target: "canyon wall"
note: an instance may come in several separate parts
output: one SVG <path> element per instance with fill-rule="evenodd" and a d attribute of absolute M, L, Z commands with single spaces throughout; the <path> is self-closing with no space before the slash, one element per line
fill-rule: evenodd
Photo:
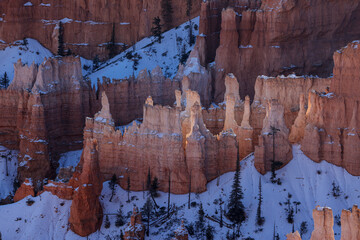
<path fill-rule="evenodd" d="M 360 175 L 360 170 L 358 158 L 360 154 L 359 150 L 360 138 L 359 140 L 358 120 L 360 116 L 358 110 L 358 103 L 360 99 L 359 90 L 359 82 L 360 76 L 357 70 L 360 58 L 359 41 L 354 41 L 341 50 L 335 52 L 334 57 L 335 66 L 334 69 L 334 76 L 331 80 L 330 91 L 329 93 L 310 92 L 308 100 L 308 108 L 306 114 L 306 125 L 304 131 L 304 137 L 301 143 L 301 148 L 305 154 L 313 160 L 317 162 L 324 160 L 336 165 L 345 168 L 351 175 Z"/>
<path fill-rule="evenodd" d="M 298 75 L 317 75 L 324 78 L 331 74 L 333 66 L 332 56 L 333 52 L 357 38 L 360 32 L 360 20 L 356 17 L 360 10 L 359 1 L 346 0 L 341 2 L 321 0 L 309 1 L 305 0 L 293 1 L 273 1 L 269 0 L 261 1 L 225 1 L 213 0 L 202 3 L 200 15 L 200 29 L 199 33 L 204 46 L 202 55 L 207 60 L 202 64 L 205 68 L 208 63 L 212 63 L 213 73 L 213 84 L 212 97 L 215 102 L 220 102 L 224 100 L 225 85 L 224 80 L 227 73 L 233 73 L 240 83 L 240 93 L 242 97 L 249 94 L 252 99 L 255 93 L 254 87 L 256 78 L 260 75 L 273 76 L 294 73 Z M 222 10 L 227 7 L 233 8 Z M 191 89 L 197 91 L 201 89 Z"/>
<path fill-rule="evenodd" d="M 16 40 L 21 40 L 26 37 L 36 39 L 43 45 L 54 53 L 58 51 L 59 22 L 63 22 L 64 36 L 64 49 L 71 49 L 72 52 L 92 60 L 98 54 L 102 59 L 107 58 L 108 54 L 107 46 L 114 35 L 115 47 L 118 52 L 145 37 L 151 35 L 152 21 L 155 16 L 162 16 L 161 1 L 147 0 L 143 1 L 137 0 L 129 0 L 109 1 L 105 0 L 97 1 L 84 0 L 64 1 L 49 0 L 44 3 L 39 0 L 23 1 L 18 0 L 14 1 L 0 1 L 0 32 L 1 40 L 6 42 L 1 44 L 3 48 Z M 171 24 L 166 23 L 167 29 L 177 26 L 189 19 L 186 13 L 186 1 L 172 0 L 173 11 Z M 192 5 L 191 18 L 199 15 L 201 0 L 193 0 Z"/>

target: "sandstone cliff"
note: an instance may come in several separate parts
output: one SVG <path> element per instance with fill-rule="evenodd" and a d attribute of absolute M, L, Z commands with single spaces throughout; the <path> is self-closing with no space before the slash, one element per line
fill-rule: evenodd
<path fill-rule="evenodd" d="M 97 148 L 97 141 L 93 139 L 87 139 L 84 144 L 84 150 L 82 156 L 82 172 L 80 176 L 80 185 L 75 191 L 74 197 L 71 205 L 69 221 L 71 230 L 81 236 L 86 236 L 98 230 L 102 223 L 102 208 L 98 198 L 101 194 L 102 186 Z"/>
<path fill-rule="evenodd" d="M 360 211 L 356 205 L 354 205 L 351 211 L 346 210 L 342 210 L 341 217 L 341 240 L 355 240 L 360 238 Z"/>
<path fill-rule="evenodd" d="M 319 239 L 326 240 L 334 240 L 335 238 L 334 239 L 333 223 L 334 223 L 332 210 L 329 208 L 317 206 L 313 211 L 314 227 L 314 229 L 311 235 L 311 239 L 309 240 L 321 240 Z"/>
<path fill-rule="evenodd" d="M 16 0 L 9 2 L 2 1 L 0 4 L 1 13 L 0 28 L 0 35 L 2 40 L 8 43 L 23 39 L 25 37 L 36 39 L 47 48 L 56 54 L 58 48 L 59 22 L 63 22 L 64 36 L 64 49 L 70 49 L 74 53 L 79 54 L 86 58 L 91 59 L 98 55 L 102 58 L 107 58 L 108 54 L 108 50 L 107 46 L 114 34 L 116 50 L 120 51 L 124 48 L 130 46 L 144 37 L 151 35 L 152 19 L 157 16 L 162 16 L 161 11 L 161 1 L 148 0 L 144 1 L 137 0 L 135 1 L 131 0 L 109 1 L 104 0 L 98 1 L 80 0 L 59 2 L 54 0 L 50 0 L 45 3 L 39 0 L 33 0 L 27 4 L 23 1 Z M 188 20 L 186 13 L 186 1 L 172 1 L 172 7 L 177 10 L 172 14 L 173 23 L 168 27 L 174 27 Z M 191 17 L 199 16 L 201 0 L 194 0 L 192 6 Z M 3 48 L 7 44 L 1 44 Z"/>

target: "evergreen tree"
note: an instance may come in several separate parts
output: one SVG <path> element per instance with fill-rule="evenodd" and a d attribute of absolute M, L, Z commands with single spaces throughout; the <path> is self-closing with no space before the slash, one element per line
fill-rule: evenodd
<path fill-rule="evenodd" d="M 115 226 L 118 227 L 123 226 L 125 223 L 123 214 L 121 208 L 121 206 L 120 206 L 117 212 L 116 217 Z"/>
<path fill-rule="evenodd" d="M 98 57 L 98 56 L 97 54 L 94 58 L 93 63 L 93 70 L 95 70 L 100 67 L 99 66 L 100 61 Z"/>
<path fill-rule="evenodd" d="M 208 224 L 206 230 L 206 240 L 213 240 L 214 238 L 214 231 L 213 227 Z"/>
<path fill-rule="evenodd" d="M 120 240 L 124 240 L 124 238 L 123 231 L 121 229 L 120 236 Z"/>
<path fill-rule="evenodd" d="M 158 16 L 153 18 L 153 27 L 151 28 L 151 32 L 156 41 L 156 42 L 161 43 L 162 37 L 163 39 L 162 33 L 162 29 L 161 20 Z"/>
<path fill-rule="evenodd" d="M 60 56 L 64 56 L 64 29 L 63 24 L 60 20 L 59 24 L 59 28 L 58 43 L 58 50 L 57 54 Z"/>
<path fill-rule="evenodd" d="M 223 226 L 223 216 L 222 201 L 220 197 L 220 222 L 219 222 L 221 229 Z"/>
<path fill-rule="evenodd" d="M 145 215 L 147 218 L 147 224 L 146 235 L 149 236 L 150 226 L 150 221 L 151 213 L 153 209 L 153 206 L 152 201 L 149 196 L 148 196 L 147 200 L 144 205 L 143 207 L 143 211 Z"/>
<path fill-rule="evenodd" d="M 23 38 L 23 41 L 22 46 L 23 44 L 26 48 L 28 44 L 28 42 L 27 38 Z"/>
<path fill-rule="evenodd" d="M 109 200 L 111 202 L 113 197 L 115 193 L 115 188 L 117 180 L 117 178 L 115 174 L 113 174 L 113 175 L 110 182 L 109 183 L 109 188 L 110 188 L 112 192 L 111 191 L 111 196 Z"/>
<path fill-rule="evenodd" d="M 111 39 L 107 46 L 107 48 L 109 52 L 109 58 L 113 58 L 116 54 L 116 50 L 115 33 L 115 23 L 113 23 L 112 30 Z"/>
<path fill-rule="evenodd" d="M 172 25 L 172 13 L 173 15 L 172 1 L 170 0 L 161 0 L 161 3 L 162 17 L 164 21 L 164 26 L 165 24 L 166 29 L 170 29 L 170 28 Z"/>
<path fill-rule="evenodd" d="M 270 179 L 272 183 L 276 183 L 279 181 L 276 178 L 276 172 L 275 172 L 282 164 L 281 162 L 277 161 L 276 162 L 275 147 L 275 136 L 278 131 L 280 131 L 281 130 L 273 126 L 271 126 L 271 133 L 269 133 L 273 138 L 273 159 L 271 161 L 271 177 Z"/>
<path fill-rule="evenodd" d="M 261 212 L 261 207 L 263 198 L 262 195 L 261 176 L 260 178 L 259 176 L 259 187 L 258 204 L 256 218 L 256 223 L 258 226 L 262 226 L 263 225 L 265 220 L 264 217 L 260 216 L 262 215 Z"/>
<path fill-rule="evenodd" d="M 303 221 L 300 226 L 300 235 L 302 236 L 308 232 L 308 225 L 306 221 Z"/>
<path fill-rule="evenodd" d="M 191 179 L 192 171 L 190 171 L 190 177 L 189 184 L 188 193 L 189 191 L 188 196 L 188 209 L 190 209 L 190 205 L 191 195 Z"/>
<path fill-rule="evenodd" d="M 111 225 L 109 220 L 108 215 L 106 215 L 105 222 L 104 221 L 104 226 L 106 229 L 110 228 L 110 224 Z"/>
<path fill-rule="evenodd" d="M 233 181 L 232 189 L 228 204 L 228 210 L 227 215 L 230 220 L 235 224 L 240 225 L 244 221 L 246 217 L 245 215 L 244 206 L 241 200 L 243 199 L 243 194 L 240 182 L 240 166 L 239 159 L 237 159 L 236 166 L 236 170 Z"/>
<path fill-rule="evenodd" d="M 151 185 L 150 191 L 152 196 L 154 197 L 158 197 L 158 190 L 159 186 L 158 179 L 159 178 L 155 177 Z"/>
<path fill-rule="evenodd" d="M 180 59 L 180 62 L 183 66 L 186 62 L 188 57 L 188 53 L 186 51 L 186 47 L 185 43 L 182 47 Z"/>
<path fill-rule="evenodd" d="M 203 231 L 203 230 L 205 226 L 204 223 L 205 225 L 205 218 L 204 220 L 205 213 L 203 209 L 203 206 L 201 202 L 199 207 L 198 214 L 198 219 L 196 223 L 196 226 L 197 228 L 200 232 Z"/>
<path fill-rule="evenodd" d="M 170 200 L 171 184 L 171 172 L 169 172 L 168 187 L 168 202 L 167 215 L 169 218 L 170 212 Z"/>
<path fill-rule="evenodd" d="M 6 71 L 1 79 L 0 84 L 2 89 L 3 88 L 5 89 L 8 88 L 9 84 L 10 81 L 8 77 L 7 73 Z"/>
<path fill-rule="evenodd" d="M 187 17 L 189 17 L 190 19 L 192 7 L 192 0 L 187 0 L 187 4 L 186 13 Z"/>
<path fill-rule="evenodd" d="M 148 168 L 148 172 L 147 179 L 146 188 L 150 193 L 151 185 L 151 175 L 150 168 Z"/>
<path fill-rule="evenodd" d="M 128 176 L 127 181 L 127 192 L 128 198 L 127 202 L 130 202 L 130 176 Z"/>

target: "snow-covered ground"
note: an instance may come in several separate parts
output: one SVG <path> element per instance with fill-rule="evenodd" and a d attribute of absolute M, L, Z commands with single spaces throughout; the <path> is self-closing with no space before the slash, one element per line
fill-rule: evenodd
<path fill-rule="evenodd" d="M 6 71 L 10 81 L 12 81 L 14 74 L 14 69 L 13 64 L 17 62 L 21 57 L 22 63 L 30 65 L 33 61 L 37 64 L 42 63 L 45 57 L 50 57 L 54 55 L 48 50 L 44 47 L 37 41 L 33 39 L 27 38 L 27 45 L 24 45 L 24 41 L 20 40 L 13 43 L 15 45 L 5 48 L 4 50 L 0 50 L 0 77 L 2 77 Z"/>
<path fill-rule="evenodd" d="M 75 150 L 77 151 L 72 151 L 61 154 L 59 161 L 58 160 L 59 166 L 56 172 L 58 173 L 61 167 L 62 168 L 72 167 L 74 168 L 77 166 L 80 161 L 81 153 L 82 155 L 82 150 Z"/>
<path fill-rule="evenodd" d="M 15 179 L 17 175 L 17 168 L 18 162 L 17 157 L 18 151 L 13 151 L 6 148 L 2 146 L 0 146 L 0 199 L 3 199 L 10 195 L 14 194 L 13 191 L 13 184 Z"/>
<path fill-rule="evenodd" d="M 189 53 L 192 49 L 194 45 L 189 46 L 189 21 L 179 26 L 164 33 L 161 43 L 156 42 L 153 37 L 144 38 L 144 39 L 138 42 L 132 47 L 111 59 L 105 62 L 94 72 L 88 75 L 92 82 L 92 84 L 96 84 L 98 77 L 102 82 L 102 76 L 105 76 L 109 78 L 124 79 L 134 75 L 136 76 L 142 69 L 146 69 L 150 71 L 158 65 L 162 68 L 162 70 L 166 77 L 172 78 L 176 74 L 182 53 L 184 52 Z M 193 32 L 194 36 L 198 35 L 198 31 L 199 17 L 192 20 Z M 133 64 L 134 62 L 129 53 L 133 55 L 137 54 L 140 56 L 138 62 L 137 70 L 133 71 Z"/>
<path fill-rule="evenodd" d="M 294 159 L 286 166 L 277 172 L 277 176 L 281 178 L 282 184 L 278 185 L 270 182 L 270 173 L 263 176 L 256 171 L 253 164 L 253 156 L 241 162 L 241 183 L 244 194 L 243 200 L 248 218 L 241 228 L 243 238 L 250 237 L 261 240 L 272 238 L 274 226 L 281 239 L 286 239 L 285 235 L 292 231 L 292 225 L 287 222 L 284 202 L 286 201 L 289 193 L 292 195 L 291 202 L 295 210 L 294 200 L 300 202 L 298 212 L 295 216 L 295 229 L 299 230 L 301 222 L 306 221 L 308 225 L 308 231 L 302 239 L 309 239 L 313 228 L 312 211 L 316 205 L 332 207 L 334 215 L 340 215 L 342 209 L 351 208 L 353 204 L 359 204 L 360 193 L 358 187 L 360 183 L 360 178 L 352 176 L 343 169 L 330 164 L 326 162 L 316 163 L 307 158 L 301 151 L 300 146 L 294 145 L 293 150 Z M 67 220 L 69 216 L 71 201 L 62 200 L 46 192 L 39 196 L 34 198 L 35 203 L 31 206 L 27 206 L 26 199 L 10 205 L 0 206 L 0 231 L 5 239 L 66 239 L 70 240 L 83 239 L 72 232 L 68 229 Z M 219 219 L 219 204 L 217 199 L 222 198 L 226 205 L 231 189 L 234 172 L 223 175 L 208 184 L 208 190 L 200 194 L 191 194 L 191 202 L 196 202 L 198 206 L 187 209 L 188 195 L 171 195 L 171 204 L 175 204 L 177 211 L 172 215 L 171 219 L 161 224 L 151 226 L 149 239 L 170 239 L 171 235 L 183 219 L 186 226 L 196 222 L 199 203 L 203 204 L 205 214 Z M 127 203 L 127 192 L 116 185 L 116 194 L 110 203 L 111 191 L 106 181 L 100 199 L 105 214 L 115 214 L 121 205 L 123 215 L 130 214 L 134 206 L 142 207 L 146 200 L 146 195 L 142 192 L 130 192 L 131 203 Z M 104 224 L 99 231 L 89 236 L 91 240 L 113 238 L 120 234 L 120 230 L 124 230 L 126 226 L 118 228 L 115 225 L 115 215 L 108 215 L 111 225 L 109 229 L 104 229 Z M 255 224 L 259 178 L 262 182 L 263 202 L 262 209 L 265 222 L 261 232 Z M 215 239 L 226 239 L 227 227 L 220 228 L 219 224 L 206 219 L 206 222 L 214 227 Z M 167 193 L 160 193 L 160 197 L 156 198 L 157 204 L 161 207 L 167 207 Z M 332 194 L 332 182 L 339 186 L 341 194 L 336 199 Z M 333 228 L 336 234 L 335 239 L 340 240 L 340 227 L 336 223 Z M 193 235 L 190 239 L 199 239 Z M 223 222 L 230 223 L 226 218 Z"/>

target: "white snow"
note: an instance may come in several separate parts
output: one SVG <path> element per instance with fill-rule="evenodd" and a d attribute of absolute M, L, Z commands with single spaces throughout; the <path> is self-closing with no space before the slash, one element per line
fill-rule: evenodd
<path fill-rule="evenodd" d="M 189 46 L 188 41 L 188 23 L 184 23 L 177 28 L 175 28 L 163 33 L 163 38 L 161 43 L 155 42 L 154 38 L 152 37 L 145 38 L 115 57 L 105 62 L 94 73 L 87 75 L 91 80 L 92 84 L 96 84 L 98 77 L 101 82 L 103 76 L 113 79 L 122 79 L 130 77 L 134 75 L 137 76 L 138 73 L 145 68 L 150 71 L 158 65 L 162 68 L 163 73 L 166 77 L 170 78 L 174 77 L 177 72 L 183 46 L 185 46 L 185 52 L 189 52 L 194 45 Z M 131 52 L 136 53 L 140 55 L 139 64 L 137 70 L 133 71 L 133 61 L 125 56 Z M 192 26 L 198 25 L 199 17 L 192 20 Z M 198 30 L 194 29 L 193 33 L 196 37 Z M 123 25 L 127 23 L 119 23 Z"/>
<path fill-rule="evenodd" d="M 26 2 L 24 5 L 24 6 L 29 7 L 29 6 L 33 6 L 34 5 L 30 2 Z"/>
<path fill-rule="evenodd" d="M 2 146 L 0 146 L 0 199 L 4 199 L 5 198 L 9 195 L 14 194 L 13 191 L 13 184 L 15 179 L 17 175 L 17 170 L 18 162 L 17 157 L 18 151 L 13 151 L 6 148 Z M 6 170 L 6 165 L 7 167 L 8 173 Z"/>
<path fill-rule="evenodd" d="M 59 161 L 59 166 L 56 171 L 58 173 L 60 169 L 61 168 L 66 168 L 71 166 L 71 167 L 75 168 L 78 164 L 79 163 L 82 152 L 82 150 L 78 150 L 76 151 L 72 151 L 61 154 Z"/>
<path fill-rule="evenodd" d="M 343 169 L 330 164 L 324 161 L 316 163 L 307 158 L 301 151 L 300 146 L 294 145 L 293 150 L 294 159 L 286 166 L 277 172 L 277 177 L 281 177 L 282 185 L 272 184 L 270 180 L 271 172 L 264 175 L 259 174 L 254 167 L 254 159 L 253 154 L 241 162 L 241 183 L 244 194 L 243 200 L 248 218 L 241 228 L 243 238 L 250 237 L 257 239 L 266 239 L 273 234 L 274 223 L 281 239 L 285 239 L 285 235 L 292 231 L 292 224 L 287 223 L 284 203 L 289 192 L 292 196 L 290 202 L 299 201 L 298 212 L 295 216 L 295 229 L 299 230 L 302 221 L 306 221 L 308 225 L 308 233 L 304 234 L 303 239 L 309 239 L 313 228 L 312 211 L 317 205 L 332 208 L 334 216 L 340 215 L 342 209 L 347 209 L 359 203 L 360 193 L 358 187 L 360 183 L 360 178 L 350 175 Z M 47 192 L 34 198 L 35 202 L 32 206 L 26 206 L 26 199 L 13 204 L 0 206 L 0 215 L 5 217 L 0 219 L 0 231 L 5 239 L 65 239 L 69 240 L 84 239 L 76 235 L 68 229 L 67 223 L 70 209 L 71 201 L 61 200 Z M 185 220 L 185 226 L 196 221 L 198 208 L 187 209 L 188 194 L 178 195 L 171 194 L 171 204 L 175 204 L 178 209 L 166 223 L 151 226 L 149 239 L 169 239 L 169 234 L 173 233 L 181 225 L 181 220 Z M 219 218 L 219 204 L 217 199 L 222 198 L 226 206 L 228 197 L 230 193 L 234 172 L 229 172 L 211 182 L 207 186 L 208 190 L 200 194 L 191 194 L 191 202 L 202 203 L 206 215 Z M 112 202 L 108 202 L 112 193 L 105 181 L 100 199 L 105 214 L 115 214 L 120 206 L 124 215 L 130 214 L 134 206 L 142 207 L 146 200 L 146 193 L 140 192 L 130 192 L 131 203 L 127 203 L 127 192 L 117 186 Z M 126 224 L 119 228 L 115 227 L 115 215 L 108 215 L 112 226 L 106 230 L 102 224 L 101 230 L 88 236 L 90 240 L 103 239 L 107 236 L 114 237 L 127 227 Z M 265 217 L 265 223 L 262 231 L 256 231 L 260 228 L 255 226 L 255 219 L 257 207 L 258 184 L 261 178 L 263 198 L 262 212 Z M 215 239 L 222 239 L 229 229 L 225 227 L 220 228 L 218 223 L 206 219 L 206 222 L 214 227 Z M 161 193 L 156 202 L 161 207 L 167 207 L 167 193 Z M 340 187 L 341 195 L 336 198 L 332 196 L 331 191 L 333 182 Z M 335 239 L 340 240 L 340 227 L 334 223 Z M 225 217 L 224 223 L 230 223 Z M 197 239 L 194 236 L 188 239 Z M 16 221 L 17 217 L 22 219 Z M 64 205 L 60 206 L 61 201 Z"/>
<path fill-rule="evenodd" d="M 49 58 L 53 56 L 53 54 L 39 43 L 39 42 L 33 39 L 27 38 L 27 42 L 28 42 L 27 46 L 22 45 L 23 40 L 19 40 L 13 43 L 15 45 L 5 48 L 4 50 L 0 50 L 0 76 L 4 76 L 3 75 L 6 71 L 11 82 L 14 75 L 14 69 L 13 64 L 17 62 L 21 58 L 23 64 L 31 65 L 34 61 L 37 65 L 43 62 L 45 57 Z"/>

